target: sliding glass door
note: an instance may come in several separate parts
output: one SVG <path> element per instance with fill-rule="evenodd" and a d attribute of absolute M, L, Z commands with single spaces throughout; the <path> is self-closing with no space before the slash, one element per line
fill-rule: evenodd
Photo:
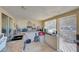
<path fill-rule="evenodd" d="M 6 35 L 9 41 L 10 34 L 12 29 L 12 19 L 6 15 L 4 14 L 2 14 L 2 33 L 4 33 L 5 37 Z"/>
<path fill-rule="evenodd" d="M 8 18 L 9 17 L 4 14 L 2 14 L 2 33 L 6 34 L 4 35 L 8 37 L 9 31 L 9 25 L 8 20 L 9 22 Z"/>
<path fill-rule="evenodd" d="M 63 17 L 59 19 L 59 25 L 60 23 L 59 27 L 59 31 L 60 30 L 58 34 L 58 35 L 59 45 L 58 43 L 59 47 L 59 50 L 65 52 L 76 52 L 77 50 L 77 44 L 75 43 L 76 39 L 76 24 L 77 26 L 76 21 L 76 15 L 73 15 L 69 16 Z"/>

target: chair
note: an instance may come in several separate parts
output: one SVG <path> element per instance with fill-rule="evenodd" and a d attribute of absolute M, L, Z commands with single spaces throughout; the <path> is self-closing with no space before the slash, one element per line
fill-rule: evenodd
<path fill-rule="evenodd" d="M 0 35 L 0 51 L 1 51 L 6 47 L 7 37 L 5 37 L 3 33 Z"/>
<path fill-rule="evenodd" d="M 27 32 L 27 29 L 23 28 L 25 29 L 22 29 L 22 32 Z"/>

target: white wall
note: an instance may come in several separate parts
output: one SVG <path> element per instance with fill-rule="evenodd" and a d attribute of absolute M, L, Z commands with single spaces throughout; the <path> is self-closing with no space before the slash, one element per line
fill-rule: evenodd
<path fill-rule="evenodd" d="M 25 20 L 27 19 L 23 20 L 22 19 L 20 20 L 16 20 L 16 24 L 17 24 L 19 28 L 26 28 L 29 24 L 28 23 L 29 20 Z M 34 26 L 38 26 L 42 27 L 42 23 L 39 21 L 34 21 L 36 20 L 31 21 L 31 20 L 29 21 L 33 24 L 30 24 L 32 27 L 34 23 L 36 25 Z"/>
<path fill-rule="evenodd" d="M 26 28 L 27 24 L 27 21 L 25 20 L 16 20 L 16 24 L 17 24 L 19 28 Z"/>

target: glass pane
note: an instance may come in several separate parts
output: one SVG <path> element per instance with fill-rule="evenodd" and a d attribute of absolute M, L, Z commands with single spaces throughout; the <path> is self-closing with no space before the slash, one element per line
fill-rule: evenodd
<path fill-rule="evenodd" d="M 47 33 L 52 34 L 56 33 L 56 19 L 55 19 L 45 22 L 45 27 L 43 28 L 45 28 Z"/>

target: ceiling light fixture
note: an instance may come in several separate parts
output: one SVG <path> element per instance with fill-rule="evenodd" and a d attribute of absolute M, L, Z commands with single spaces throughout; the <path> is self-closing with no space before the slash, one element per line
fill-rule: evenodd
<path fill-rule="evenodd" d="M 21 6 L 21 8 L 25 10 L 26 9 L 25 6 Z"/>

